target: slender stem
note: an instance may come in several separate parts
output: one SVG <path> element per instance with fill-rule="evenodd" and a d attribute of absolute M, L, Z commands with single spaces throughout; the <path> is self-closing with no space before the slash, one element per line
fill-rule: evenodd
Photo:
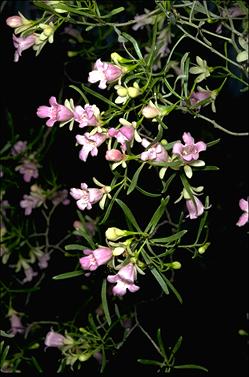
<path fill-rule="evenodd" d="M 196 117 L 199 118 L 203 119 L 212 124 L 213 124 L 214 127 L 217 128 L 226 133 L 233 136 L 248 136 L 249 134 L 249 132 L 241 132 L 241 133 L 230 131 L 226 129 L 217 123 L 213 120 L 206 117 L 200 114 L 197 114 Z"/>

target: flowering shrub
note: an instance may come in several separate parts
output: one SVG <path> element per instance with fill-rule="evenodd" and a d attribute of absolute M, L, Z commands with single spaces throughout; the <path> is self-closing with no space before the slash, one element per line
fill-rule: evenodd
<path fill-rule="evenodd" d="M 177 282 L 178 270 L 185 269 L 185 253 L 189 253 L 190 261 L 202 262 L 210 245 L 209 232 L 213 227 L 208 218 L 216 199 L 209 194 L 212 190 L 211 180 L 220 174 L 212 156 L 223 134 L 233 137 L 247 137 L 248 133 L 235 128 L 227 129 L 214 117 L 226 84 L 231 79 L 239 85 L 241 92 L 248 90 L 248 7 L 246 2 L 194 1 L 153 1 L 141 13 L 141 5 L 130 2 L 128 7 L 97 1 L 65 1 L 35 0 L 29 4 L 35 6 L 37 18 L 32 19 L 20 12 L 6 18 L 6 25 L 13 30 L 14 63 L 18 63 L 26 58 L 24 51 L 33 49 L 36 56 L 45 53 L 46 45 L 52 44 L 60 34 L 68 36 L 67 59 L 80 59 L 80 70 L 84 70 L 85 80 L 77 83 L 69 77 L 68 89 L 47 94 L 47 101 L 32 109 L 36 117 L 36 136 L 24 141 L 22 136 L 13 131 L 1 150 L 3 186 L 1 190 L 1 257 L 6 277 L 2 284 L 3 315 L 1 372 L 24 372 L 27 365 L 40 373 L 45 369 L 42 362 L 52 347 L 58 349 L 56 364 L 57 372 L 84 370 L 89 365 L 97 373 L 107 371 L 114 355 L 133 338 L 137 330 L 148 340 L 155 355 L 139 355 L 137 363 L 164 373 L 175 373 L 179 370 L 191 369 L 206 373 L 208 365 L 178 360 L 177 354 L 183 339 L 181 335 L 169 345 L 162 334 L 161 325 L 157 326 L 156 334 L 151 334 L 143 324 L 141 304 L 161 300 L 169 303 L 166 310 L 170 311 L 170 296 L 181 305 L 185 300 Z M 77 295 L 78 307 L 72 309 L 69 320 L 51 317 L 32 320 L 28 307 L 39 290 L 44 290 L 43 281 L 50 286 L 62 281 L 65 285 L 73 283 L 72 295 Z M 68 185 L 58 182 L 56 165 L 47 171 L 49 151 L 54 149 L 61 132 L 67 133 L 67 141 L 73 140 L 76 147 L 69 152 L 78 156 L 81 168 L 68 167 L 76 173 L 74 181 Z M 237 194 L 241 212 L 225 221 L 233 222 L 234 232 L 248 223 L 248 202 L 245 191 Z M 174 115 L 180 113 L 184 119 L 180 125 L 172 121 Z M 65 164 L 64 146 L 60 145 L 61 164 Z M 56 263 L 52 277 L 49 268 L 52 263 Z M 21 345 L 14 341 L 19 336 Z M 11 116 L 8 125 L 12 127 Z M 63 297 L 63 289 L 58 293 Z"/>

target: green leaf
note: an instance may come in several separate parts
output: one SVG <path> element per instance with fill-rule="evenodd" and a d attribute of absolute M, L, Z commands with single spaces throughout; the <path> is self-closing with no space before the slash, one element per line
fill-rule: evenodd
<path fill-rule="evenodd" d="M 132 44 L 136 52 L 138 57 L 139 57 L 139 59 L 143 61 L 144 59 L 137 42 L 133 37 L 128 34 L 124 32 L 120 34 L 122 35 L 121 36 L 126 39 L 130 41 Z"/>
<path fill-rule="evenodd" d="M 143 189 L 137 185 L 136 188 L 136 189 L 146 196 L 151 197 L 161 197 L 161 194 L 157 194 L 149 192 Z"/>
<path fill-rule="evenodd" d="M 166 295 L 167 293 L 168 296 L 169 292 L 167 285 L 165 281 L 159 272 L 155 267 L 152 267 L 150 270 L 151 272 L 154 276 L 165 293 Z M 150 259 L 145 252 L 142 251 L 142 254 L 144 259 L 148 266 L 150 263 Z"/>
<path fill-rule="evenodd" d="M 150 240 L 150 241 L 154 243 L 154 242 L 159 243 L 169 243 L 176 240 L 181 238 L 183 235 L 187 233 L 187 230 L 182 230 L 170 236 L 161 238 L 154 238 Z"/>
<path fill-rule="evenodd" d="M 117 109 L 121 110 L 122 109 L 113 102 L 108 99 L 99 93 L 91 89 L 83 84 L 81 84 L 82 88 L 87 92 L 95 97 L 99 99 L 103 102 L 107 103 L 109 106 L 114 107 Z"/>
<path fill-rule="evenodd" d="M 208 372 L 208 369 L 202 366 L 194 364 L 184 364 L 180 365 L 176 365 L 172 368 L 177 369 L 198 369 L 203 371 Z"/>
<path fill-rule="evenodd" d="M 133 226 L 138 232 L 142 232 L 140 227 L 139 226 L 134 216 L 131 211 L 125 203 L 119 199 L 116 199 L 117 204 L 120 206 L 124 213 L 127 219 Z"/>
<path fill-rule="evenodd" d="M 162 363 L 158 361 L 154 360 L 146 359 L 137 359 L 137 363 L 138 362 L 145 365 L 155 365 L 161 367 L 162 367 Z"/>
<path fill-rule="evenodd" d="M 73 85 L 68 86 L 70 87 L 77 91 L 81 96 L 85 102 L 85 103 L 89 103 L 89 100 L 88 99 L 82 91 L 77 87 Z"/>
<path fill-rule="evenodd" d="M 4 342 L 3 340 L 0 344 L 1 357 L 0 362 L 0 367 L 2 368 L 7 357 L 9 350 L 10 347 L 8 345 L 6 346 L 5 347 Z"/>
<path fill-rule="evenodd" d="M 207 142 L 207 147 L 211 147 L 215 145 L 220 142 L 221 139 L 217 139 L 212 141 L 208 143 Z"/>
<path fill-rule="evenodd" d="M 110 327 L 111 324 L 111 319 L 108 306 L 106 294 L 106 279 L 104 279 L 102 285 L 101 293 L 102 305 L 103 309 L 107 322 Z"/>
<path fill-rule="evenodd" d="M 165 211 L 166 206 L 169 200 L 169 196 L 168 195 L 165 199 L 161 199 L 161 203 L 153 215 L 145 230 L 145 233 L 152 233 L 156 227 L 158 223 Z"/>
<path fill-rule="evenodd" d="M 167 284 L 167 285 L 172 291 L 175 295 L 180 303 L 182 304 L 183 302 L 183 300 L 180 294 L 179 293 L 170 281 L 164 274 L 163 277 L 163 278 Z"/>
<path fill-rule="evenodd" d="M 163 187 L 164 185 L 162 192 L 163 193 L 165 193 L 167 190 L 169 186 L 173 180 L 176 176 L 176 173 L 173 173 L 166 182 L 163 182 Z"/>
<path fill-rule="evenodd" d="M 115 9 L 114 9 L 106 15 L 102 16 L 101 17 L 101 18 L 105 18 L 110 17 L 124 11 L 125 9 L 124 7 L 120 7 Z"/>
<path fill-rule="evenodd" d="M 83 274 L 84 272 L 79 270 L 78 271 L 74 271 L 61 274 L 57 275 L 52 277 L 53 280 L 61 280 L 70 278 L 79 276 Z"/>
<path fill-rule="evenodd" d="M 34 366 L 38 373 L 42 373 L 43 371 L 38 362 L 34 356 L 32 356 L 31 359 Z"/>
<path fill-rule="evenodd" d="M 163 342 L 161 334 L 161 330 L 162 329 L 158 328 L 157 333 L 157 338 L 159 347 L 162 354 L 166 360 L 168 359 L 166 353 Z"/>
<path fill-rule="evenodd" d="M 105 223 L 109 217 L 110 213 L 114 203 L 117 199 L 116 199 L 120 191 L 122 190 L 123 186 L 120 186 L 113 196 L 111 200 L 109 205 L 105 211 L 105 214 L 103 218 L 99 223 L 99 225 L 101 225 Z"/>
<path fill-rule="evenodd" d="M 141 172 L 145 164 L 146 163 L 142 163 L 140 167 L 137 170 L 132 179 L 129 187 L 127 191 L 127 195 L 129 195 L 136 187 L 140 172 Z"/>
<path fill-rule="evenodd" d="M 81 251 L 83 250 L 83 246 L 78 244 L 70 244 L 65 246 L 65 250 L 81 250 Z"/>

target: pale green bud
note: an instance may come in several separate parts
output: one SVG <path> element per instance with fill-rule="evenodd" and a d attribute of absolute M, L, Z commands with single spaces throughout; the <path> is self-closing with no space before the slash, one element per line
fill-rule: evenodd
<path fill-rule="evenodd" d="M 181 263 L 177 261 L 175 261 L 171 263 L 171 268 L 176 269 L 180 269 L 181 267 Z"/>
<path fill-rule="evenodd" d="M 200 254 L 206 253 L 205 252 L 210 245 L 210 242 L 208 242 L 203 245 L 204 246 L 199 247 L 198 252 Z"/>
<path fill-rule="evenodd" d="M 107 229 L 105 233 L 106 239 L 110 240 L 111 241 L 115 241 L 123 237 L 127 234 L 127 231 L 125 231 L 115 227 L 111 227 Z"/>

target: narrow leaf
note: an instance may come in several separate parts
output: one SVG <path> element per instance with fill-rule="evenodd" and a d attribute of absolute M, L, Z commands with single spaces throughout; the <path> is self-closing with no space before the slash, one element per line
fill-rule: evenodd
<path fill-rule="evenodd" d="M 102 101 L 103 102 L 107 103 L 109 106 L 114 107 L 120 110 L 121 110 L 121 108 L 107 98 L 100 94 L 101 93 L 96 92 L 83 84 L 81 84 L 82 88 L 87 92 L 95 97 L 96 97 Z"/>
<path fill-rule="evenodd" d="M 106 294 L 106 279 L 104 279 L 102 285 L 101 293 L 102 305 L 103 309 L 107 322 L 110 327 L 111 324 L 111 319 L 108 306 Z"/>
<path fill-rule="evenodd" d="M 70 244 L 65 246 L 65 250 L 81 250 L 81 251 L 83 250 L 83 246 L 78 244 Z"/>
<path fill-rule="evenodd" d="M 129 195 L 136 187 L 140 172 L 141 172 L 144 166 L 144 162 L 143 164 L 141 164 L 139 168 L 137 170 L 132 179 L 129 187 L 127 191 L 127 195 Z"/>
<path fill-rule="evenodd" d="M 176 365 L 172 368 L 177 369 L 198 369 L 203 371 L 208 372 L 208 369 L 202 366 L 194 364 L 184 364 L 180 365 Z"/>
<path fill-rule="evenodd" d="M 155 365 L 161 367 L 162 367 L 162 363 L 158 361 L 154 360 L 146 359 L 137 359 L 137 363 L 138 362 L 144 365 Z"/>
<path fill-rule="evenodd" d="M 141 52 L 137 42 L 133 37 L 128 34 L 124 32 L 121 34 L 122 36 L 123 37 L 131 42 L 136 52 L 138 57 L 139 57 L 139 59 L 143 61 L 143 56 Z"/>
<path fill-rule="evenodd" d="M 71 271 L 73 272 L 69 272 L 61 274 L 55 276 L 54 275 L 52 279 L 55 280 L 61 280 L 70 278 L 79 276 L 83 274 L 83 271 Z"/>
<path fill-rule="evenodd" d="M 128 220 L 134 227 L 138 232 L 142 232 L 141 229 L 138 224 L 134 216 L 131 211 L 125 203 L 119 199 L 116 199 L 116 201 L 123 211 Z"/>
<path fill-rule="evenodd" d="M 164 280 L 166 281 L 167 285 L 172 291 L 175 295 L 180 303 L 182 304 L 183 302 L 183 300 L 180 294 L 179 293 L 170 281 L 164 274 L 163 276 Z"/>
<path fill-rule="evenodd" d="M 151 239 L 151 242 L 165 243 L 169 243 L 175 240 L 180 239 L 183 235 L 187 233 L 187 230 L 182 230 L 172 235 L 167 237 Z"/>
<path fill-rule="evenodd" d="M 152 233 L 156 227 L 162 216 L 164 214 L 165 208 L 169 200 L 169 197 L 165 197 L 167 198 L 161 200 L 161 203 L 153 215 L 145 230 L 145 233 Z"/>

